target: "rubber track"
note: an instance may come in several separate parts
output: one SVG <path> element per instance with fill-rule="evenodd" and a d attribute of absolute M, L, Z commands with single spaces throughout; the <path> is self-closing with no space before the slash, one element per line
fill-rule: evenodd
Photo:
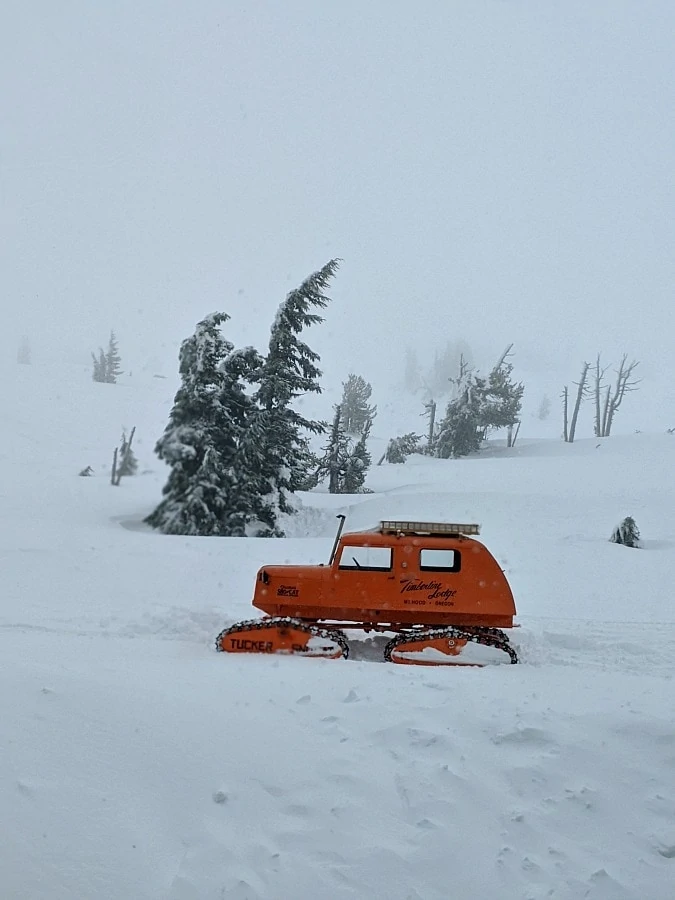
<path fill-rule="evenodd" d="M 269 618 L 243 621 L 229 627 L 220 632 L 215 641 L 216 651 L 223 652 L 219 642 L 223 636 L 245 631 L 266 629 L 272 626 L 292 627 L 310 635 L 331 640 L 339 645 L 346 660 L 349 656 L 349 647 L 345 633 L 338 629 L 327 629 L 290 617 L 267 617 Z M 302 652 L 311 653 L 310 649 Z M 301 655 L 300 652 L 293 655 Z"/>
<path fill-rule="evenodd" d="M 508 636 L 501 629 L 482 627 L 469 627 L 463 628 L 447 627 L 417 632 L 403 632 L 389 641 L 384 650 L 384 660 L 391 662 L 392 651 L 400 644 L 417 642 L 424 643 L 430 639 L 443 638 L 458 638 L 503 650 L 510 658 L 512 664 L 518 664 L 517 653 L 510 644 Z"/>

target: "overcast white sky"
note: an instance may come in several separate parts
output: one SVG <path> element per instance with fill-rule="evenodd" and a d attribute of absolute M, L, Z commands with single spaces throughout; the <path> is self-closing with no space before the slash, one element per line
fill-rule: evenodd
<path fill-rule="evenodd" d="M 85 362 L 114 326 L 126 364 L 175 371 L 177 346 L 203 315 L 219 308 L 231 314 L 233 339 L 265 347 L 272 315 L 288 290 L 334 255 L 343 258 L 326 324 L 306 336 L 329 372 L 374 371 L 368 357 L 390 364 L 404 344 L 416 343 L 422 353 L 460 335 L 493 358 L 510 340 L 529 367 L 563 357 L 574 371 L 600 348 L 610 359 L 621 351 L 664 365 L 674 350 L 675 3 L 671 0 L 462 0 L 277 0 L 197 0 L 193 3 L 150 0 L 29 0 L 3 4 L 0 13 L 0 212 L 1 332 L 12 356 L 21 333 L 31 334 L 36 355 L 60 343 L 71 360 Z"/>

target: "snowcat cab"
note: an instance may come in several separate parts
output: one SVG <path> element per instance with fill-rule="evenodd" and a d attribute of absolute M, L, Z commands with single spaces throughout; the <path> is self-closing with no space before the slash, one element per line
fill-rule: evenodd
<path fill-rule="evenodd" d="M 395 634 L 384 649 L 384 659 L 395 663 L 443 665 L 480 665 L 517 662 L 517 655 L 503 629 L 512 627 L 516 610 L 512 592 L 503 571 L 486 547 L 476 538 L 480 530 L 477 524 L 438 523 L 411 521 L 383 521 L 371 530 L 342 534 L 345 516 L 338 516 L 341 521 L 328 564 L 263 566 L 257 573 L 253 603 L 267 617 L 233 625 L 219 633 L 215 646 L 219 651 L 297 654 L 338 658 L 350 655 L 345 630 L 375 631 Z"/>

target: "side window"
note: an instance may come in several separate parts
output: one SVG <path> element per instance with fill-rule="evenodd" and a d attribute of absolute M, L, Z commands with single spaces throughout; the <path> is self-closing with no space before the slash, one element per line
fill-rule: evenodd
<path fill-rule="evenodd" d="M 392 569 L 392 549 L 385 547 L 359 546 L 345 546 L 342 550 L 339 565 L 339 569 L 381 571 L 387 571 Z"/>
<path fill-rule="evenodd" d="M 460 572 L 461 558 L 459 551 L 448 549 L 421 549 L 420 554 L 420 571 L 427 571 Z"/>

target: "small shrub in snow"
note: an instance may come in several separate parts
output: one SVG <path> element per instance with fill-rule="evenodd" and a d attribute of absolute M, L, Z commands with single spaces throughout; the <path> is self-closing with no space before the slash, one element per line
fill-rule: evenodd
<path fill-rule="evenodd" d="M 611 542 L 624 545 L 633 548 L 639 548 L 640 533 L 635 521 L 632 517 L 628 516 L 617 526 L 612 533 L 610 540 Z"/>
<path fill-rule="evenodd" d="M 87 466 L 79 472 L 78 475 L 82 477 L 89 477 L 94 475 L 94 471 L 92 467 L 91 466 Z"/>

